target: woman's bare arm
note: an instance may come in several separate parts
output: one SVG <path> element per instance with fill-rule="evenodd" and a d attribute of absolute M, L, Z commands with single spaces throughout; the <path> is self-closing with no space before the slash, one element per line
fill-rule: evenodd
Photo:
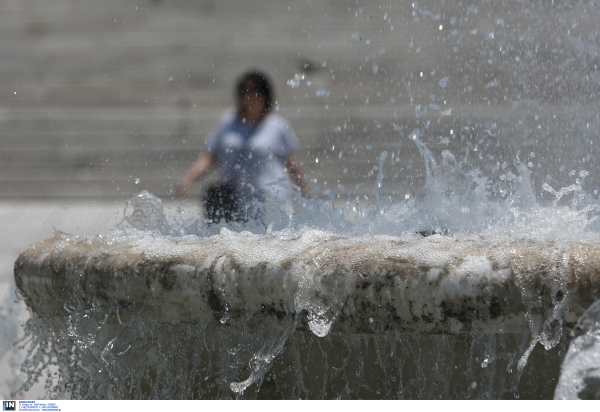
<path fill-rule="evenodd" d="M 284 159 L 284 164 L 287 169 L 294 184 L 296 184 L 300 189 L 303 196 L 307 198 L 311 198 L 312 194 L 308 183 L 304 177 L 304 170 L 301 163 L 299 158 L 294 154 L 293 154 Z"/>
<path fill-rule="evenodd" d="M 209 171 L 212 167 L 214 163 L 213 156 L 209 153 L 205 153 L 201 155 L 178 182 L 175 187 L 175 193 L 178 198 L 183 198 L 186 194 L 189 187 L 197 180 Z"/>

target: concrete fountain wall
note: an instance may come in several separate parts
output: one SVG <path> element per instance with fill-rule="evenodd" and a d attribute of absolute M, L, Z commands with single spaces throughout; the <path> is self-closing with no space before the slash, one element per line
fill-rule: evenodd
<path fill-rule="evenodd" d="M 120 232 L 88 238 L 59 234 L 24 251 L 15 264 L 15 283 L 34 315 L 30 328 L 61 370 L 61 378 L 47 386 L 57 396 L 101 398 L 221 398 L 226 397 L 323 398 L 344 397 L 381 398 L 471 398 L 552 397 L 568 339 L 565 332 L 600 295 L 600 246 L 574 241 L 551 242 L 516 239 L 487 239 L 480 236 L 458 238 L 435 235 L 417 240 L 384 236 L 347 238 L 316 230 L 290 236 L 239 234 L 223 229 L 218 236 L 173 238 L 141 231 Z M 26 366 L 33 380 L 41 372 L 38 359 Z"/>

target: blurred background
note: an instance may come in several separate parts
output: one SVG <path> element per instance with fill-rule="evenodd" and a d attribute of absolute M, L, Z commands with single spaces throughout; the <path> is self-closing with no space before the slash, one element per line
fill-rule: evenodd
<path fill-rule="evenodd" d="M 276 110 L 291 121 L 301 142 L 301 155 L 320 198 L 342 193 L 341 202 L 372 195 L 383 149 L 389 156 L 378 194 L 401 199 L 423 184 L 423 159 L 406 138 L 417 127 L 432 153 L 448 149 L 458 157 L 478 150 L 486 156 L 471 156 L 470 161 L 493 174 L 501 161 L 530 161 L 529 152 L 558 164 L 557 151 L 573 148 L 573 140 L 564 139 L 573 108 L 582 122 L 594 121 L 600 69 L 597 53 L 596 7 L 570 2 L 515 4 L 488 1 L 426 3 L 334 0 L 125 0 L 4 0 L 0 7 L 0 200 L 81 199 L 109 200 L 126 199 L 145 189 L 166 200 L 172 195 L 172 185 L 204 148 L 204 139 L 224 109 L 232 106 L 233 83 L 244 69 L 256 68 L 269 72 L 275 84 Z M 584 135 L 578 136 L 577 162 L 588 152 Z M 545 169 L 539 178 L 554 184 L 561 176 Z"/>
<path fill-rule="evenodd" d="M 168 203 L 179 204 L 172 197 L 172 186 L 204 148 L 204 140 L 223 110 L 233 106 L 233 83 L 244 69 L 255 68 L 269 73 L 275 85 L 276 111 L 290 120 L 301 142 L 300 154 L 317 198 L 344 206 L 367 206 L 375 200 L 391 204 L 413 197 L 422 199 L 428 152 L 438 161 L 451 159 L 485 176 L 482 184 L 491 199 L 504 197 L 519 173 L 515 165 L 528 165 L 538 202 L 547 204 L 556 198 L 541 187 L 544 182 L 558 190 L 582 178 L 589 197 L 598 198 L 598 97 L 600 81 L 598 6 L 594 1 L 564 1 L 498 2 L 492 1 L 390 2 L 371 0 L 1 0 L 0 5 L 0 212 L 3 234 L 0 243 L 0 289 L 13 303 L 12 266 L 20 251 L 32 243 L 52 236 L 55 229 L 80 235 L 101 233 L 114 228 L 121 221 L 126 200 L 145 189 Z M 195 185 L 188 206 L 193 208 L 204 184 Z M 413 142 L 415 134 L 428 147 L 426 151 Z M 0 367 L 10 358 L 0 353 Z M 0 395 L 8 385 L 0 382 Z"/>
<path fill-rule="evenodd" d="M 368 156 L 359 149 L 368 145 L 364 137 L 371 134 L 384 135 L 392 130 L 391 113 L 401 118 L 411 103 L 400 80 L 411 70 L 420 70 L 423 61 L 410 53 L 409 43 L 416 33 L 432 31 L 413 22 L 411 14 L 398 10 L 393 23 L 386 6 L 359 7 L 350 1 L 281 1 L 149 0 L 111 1 L 68 0 L 34 1 L 7 0 L 0 7 L 2 38 L 0 46 L 1 110 L 0 127 L 2 131 L 0 196 L 4 199 L 79 198 L 124 199 L 144 189 L 164 198 L 171 196 L 173 185 L 204 147 L 204 139 L 224 109 L 232 106 L 233 83 L 244 69 L 258 68 L 270 74 L 275 84 L 278 112 L 290 119 L 300 139 L 308 173 L 318 179 L 321 175 L 344 180 L 343 170 L 336 171 L 340 159 L 358 169 L 357 160 L 369 173 L 368 161 L 376 161 L 378 154 L 372 144 Z M 340 156 L 341 145 L 348 146 L 357 143 L 360 154 L 347 150 Z"/>

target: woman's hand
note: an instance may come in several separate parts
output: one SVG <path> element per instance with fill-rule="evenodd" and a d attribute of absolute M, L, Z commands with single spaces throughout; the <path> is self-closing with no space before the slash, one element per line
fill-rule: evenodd
<path fill-rule="evenodd" d="M 291 178 L 294 184 L 295 184 L 300 188 L 302 196 L 308 198 L 312 198 L 312 192 L 304 176 L 304 171 L 300 160 L 297 155 L 293 154 L 284 159 L 284 166 L 288 169 Z"/>
<path fill-rule="evenodd" d="M 177 183 L 174 188 L 176 197 L 180 199 L 185 197 L 190 186 L 197 180 L 209 171 L 212 167 L 214 163 L 213 156 L 209 153 L 203 153 L 196 161 Z"/>
<path fill-rule="evenodd" d="M 178 199 L 182 199 L 186 197 L 189 186 L 191 186 L 191 182 L 190 182 L 183 178 L 181 178 L 177 183 L 175 186 L 174 191 L 175 189 L 175 195 Z"/>

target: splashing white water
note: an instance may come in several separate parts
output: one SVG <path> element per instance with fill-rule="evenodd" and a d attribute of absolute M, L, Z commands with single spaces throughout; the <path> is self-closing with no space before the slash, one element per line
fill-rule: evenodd
<path fill-rule="evenodd" d="M 360 96 L 365 105 L 385 96 L 392 104 L 402 97 L 415 113 L 414 120 L 393 115 L 394 131 L 413 130 L 410 134 L 383 136 L 385 146 L 369 160 L 379 165 L 373 190 L 376 204 L 337 203 L 333 201 L 296 199 L 294 216 L 282 215 L 274 204 L 267 225 L 204 226 L 202 221 L 163 211 L 162 200 L 144 191 L 129 201 L 121 227 L 145 249 L 148 257 L 169 256 L 170 251 L 160 246 L 164 236 L 210 238 L 245 262 L 260 257 L 266 262 L 291 252 L 289 246 L 299 239 L 302 247 L 339 236 L 350 237 L 359 244 L 366 235 L 391 235 L 407 242 L 428 234 L 443 242 L 521 239 L 556 241 L 580 238 L 598 244 L 600 207 L 585 183 L 600 176 L 589 172 L 598 162 L 597 135 L 597 7 L 590 2 L 548 5 L 533 1 L 520 4 L 479 2 L 450 10 L 456 15 L 445 15 L 442 3 L 410 3 L 406 23 L 432 22 L 440 33 L 430 40 L 411 34 L 408 48 L 414 57 L 447 54 L 449 65 L 426 60 L 417 71 L 406 66 L 404 77 L 394 78 L 382 57 L 386 52 L 373 39 L 362 43 L 362 35 L 355 31 L 347 36 L 361 46 L 377 46 L 380 60 L 366 59 L 372 79 L 363 81 L 371 96 Z M 32 353 L 26 368 L 30 381 L 41 378 L 46 366 L 57 362 L 55 352 L 69 353 L 61 367 L 77 372 L 60 377 L 53 396 L 72 393 L 84 397 L 175 397 L 196 396 L 190 385 L 163 365 L 185 365 L 191 374 L 207 380 L 205 397 L 230 397 L 230 390 L 241 396 L 260 385 L 288 342 L 296 347 L 295 360 L 299 365 L 307 347 L 331 346 L 342 361 L 322 357 L 322 379 L 296 377 L 295 393 L 309 397 L 331 383 L 335 397 L 359 393 L 380 394 L 366 389 L 369 381 L 361 353 L 374 352 L 371 363 L 381 365 L 386 357 L 392 366 L 380 368 L 389 379 L 383 392 L 389 397 L 434 397 L 436 393 L 448 394 L 454 382 L 464 382 L 451 371 L 453 348 L 468 353 L 468 390 L 455 389 L 466 397 L 492 397 L 518 387 L 518 378 L 541 343 L 547 353 L 563 340 L 562 315 L 569 303 L 568 295 L 559 299 L 559 291 L 564 289 L 558 274 L 566 265 L 559 248 L 547 257 L 554 265 L 547 273 L 553 282 L 546 295 L 523 294 L 531 334 L 515 344 L 519 349 L 508 354 L 509 338 L 478 335 L 466 339 L 458 337 L 399 336 L 351 337 L 340 343 L 331 331 L 343 308 L 350 286 L 343 277 L 327 284 L 326 267 L 318 263 L 327 256 L 315 256 L 311 269 L 295 273 L 301 280 L 294 304 L 296 312 L 306 311 L 311 337 L 299 337 L 289 331 L 295 320 L 277 318 L 268 308 L 258 308 L 251 314 L 237 314 L 223 308 L 222 329 L 197 325 L 157 325 L 146 319 L 121 319 L 118 307 L 105 307 L 101 300 L 68 309 L 67 332 L 59 336 L 42 328 L 45 318 L 32 323 Z M 414 186 L 404 200 L 392 202 L 383 195 L 382 185 L 397 182 L 384 168 L 392 164 L 394 149 L 408 142 L 416 147 L 425 166 L 423 190 Z M 474 283 L 490 275 L 491 260 L 474 255 L 461 267 Z M 294 91 L 310 86 L 304 74 L 297 74 L 286 82 Z M 415 382 L 414 386 L 389 383 L 408 370 L 406 363 L 418 365 L 406 382 Z M 118 359 L 128 356 L 128 364 L 150 364 L 148 369 L 135 376 Z M 485 59 L 475 68 L 465 57 L 465 49 Z M 206 348 L 197 359 L 185 359 L 192 350 L 187 344 Z M 248 246 L 256 238 L 267 237 L 271 243 L 263 248 Z M 437 137 L 447 148 L 439 153 L 429 143 Z M 175 348 L 160 348 L 154 335 L 160 335 Z M 257 321 L 259 310 L 267 311 L 270 321 Z M 89 241 L 111 241 L 121 232 Z M 495 393 L 491 388 L 504 378 L 507 382 Z M 60 330 L 62 320 L 51 319 L 46 321 Z M 412 159 L 405 158 L 407 173 L 412 173 Z M 384 18 L 391 27 L 392 4 Z M 320 381 L 321 389 L 310 386 L 309 380 Z M 72 347 L 51 347 L 66 340 Z M 324 97 L 337 98 L 333 87 Z M 178 270 L 193 275 L 192 269 L 182 266 Z M 437 371 L 426 380 L 423 370 Z M 129 389 L 118 385 L 129 378 Z M 475 96 L 479 81 L 483 93 Z M 224 282 L 233 291 L 240 286 Z M 528 290 L 527 279 L 521 279 L 523 288 Z M 369 139 L 366 126 L 361 138 Z M 556 12 L 540 16 L 547 8 Z M 101 369 L 93 370 L 99 358 Z M 391 354 L 403 353 L 401 360 Z M 479 26 L 475 16 L 483 16 Z M 434 136 L 433 124 L 440 133 Z"/>
<path fill-rule="evenodd" d="M 555 399 L 579 399 L 596 400 L 600 399 L 600 300 L 588 309 L 580 319 L 574 331 L 575 338 L 571 343 L 567 354 L 564 360 L 563 366 L 555 394 Z"/>

